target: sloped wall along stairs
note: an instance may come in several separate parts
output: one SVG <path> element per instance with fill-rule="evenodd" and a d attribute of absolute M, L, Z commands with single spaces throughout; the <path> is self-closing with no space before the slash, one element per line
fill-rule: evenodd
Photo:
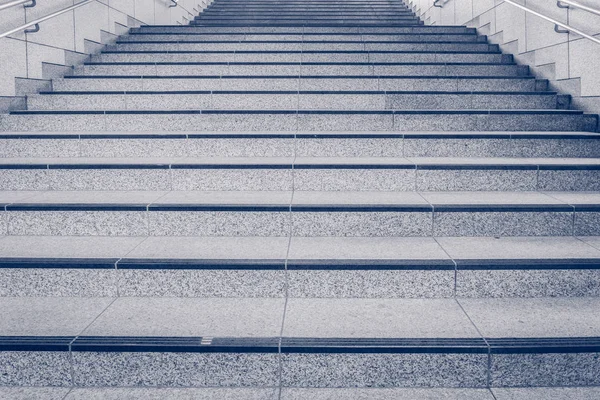
<path fill-rule="evenodd" d="M 423 25 L 400 0 L 217 0 L 187 26 L 145 26 L 135 28 L 68 76 L 53 81 L 53 90 L 28 97 L 28 109 L 0 115 L 0 230 L 0 398 L 95 398 L 368 399 L 591 399 L 600 395 L 600 324 L 600 140 L 597 117 L 569 109 L 569 97 L 546 90 L 548 86 L 469 27 Z"/>

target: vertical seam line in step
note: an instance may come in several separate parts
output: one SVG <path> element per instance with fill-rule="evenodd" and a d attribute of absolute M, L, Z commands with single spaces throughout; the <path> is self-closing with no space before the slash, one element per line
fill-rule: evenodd
<path fill-rule="evenodd" d="M 491 388 L 491 363 L 492 359 L 491 354 L 491 347 L 488 341 L 468 314 L 459 301 L 457 297 L 454 297 L 455 302 L 456 302 L 482 339 L 485 343 L 488 351 L 486 375 L 486 388 L 489 389 Z M 453 260 L 455 264 L 457 263 Z"/>
<path fill-rule="evenodd" d="M 111 302 L 94 318 L 91 322 L 76 335 L 74 339 L 69 342 L 68 349 L 70 362 L 71 382 L 73 387 L 75 387 L 75 373 L 73 356 L 72 351 L 72 344 L 93 324 L 97 321 L 100 316 L 104 314 L 105 311 L 119 298 L 118 296 L 113 298 Z"/>
<path fill-rule="evenodd" d="M 289 296 L 289 286 L 288 267 L 288 263 L 292 239 L 294 230 L 292 209 L 294 194 L 294 180 L 295 168 L 294 168 L 296 157 L 296 141 L 297 135 L 295 132 L 294 137 L 294 157 L 292 161 L 291 172 L 292 183 L 290 200 L 288 213 L 289 217 L 288 236 L 288 242 L 284 265 L 284 291 L 285 299 L 281 326 L 278 343 L 278 375 L 279 385 L 278 400 L 281 400 L 282 390 L 282 373 L 283 363 L 281 349 L 287 309 Z"/>

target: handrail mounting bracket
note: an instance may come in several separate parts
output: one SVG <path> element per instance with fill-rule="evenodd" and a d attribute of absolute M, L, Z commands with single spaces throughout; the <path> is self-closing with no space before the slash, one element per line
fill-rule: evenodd
<path fill-rule="evenodd" d="M 38 0 L 31 0 L 31 3 L 28 4 L 24 4 L 23 7 L 26 8 L 30 8 L 35 7 L 37 3 L 35 2 Z"/>
<path fill-rule="evenodd" d="M 38 32 L 40 30 L 40 26 L 39 23 L 36 23 L 33 28 L 29 29 L 25 29 L 23 32 L 27 34 L 34 33 Z"/>

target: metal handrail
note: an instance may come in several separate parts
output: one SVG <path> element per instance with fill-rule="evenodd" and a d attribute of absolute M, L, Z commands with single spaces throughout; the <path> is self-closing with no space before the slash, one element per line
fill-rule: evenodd
<path fill-rule="evenodd" d="M 569 8 L 569 6 L 583 10 L 597 15 L 600 15 L 600 10 L 592 8 L 588 6 L 583 5 L 570 0 L 559 0 L 558 2 L 557 0 L 557 5 L 562 8 Z M 569 5 L 567 6 L 562 6 L 563 3 Z"/>
<path fill-rule="evenodd" d="M 2 10 L 22 4 L 32 2 L 32 0 L 16 0 L 11 2 L 3 4 L 0 5 L 0 10 Z M 35 0 L 33 2 L 35 5 Z"/>
<path fill-rule="evenodd" d="M 39 30 L 39 23 L 43 22 L 47 20 L 85 5 L 96 0 L 85 0 L 77 4 L 58 11 L 46 16 L 27 23 L 23 25 L 6 32 L 0 34 L 0 38 L 2 38 L 10 35 L 27 29 L 33 26 L 36 26 L 36 31 Z"/>
<path fill-rule="evenodd" d="M 600 39 L 585 33 L 579 30 L 568 25 L 546 16 L 527 7 L 521 5 L 511 0 L 504 0 L 505 2 L 548 21 L 555 24 L 555 30 L 559 27 L 563 28 L 568 31 L 577 34 L 594 42 L 600 45 Z"/>

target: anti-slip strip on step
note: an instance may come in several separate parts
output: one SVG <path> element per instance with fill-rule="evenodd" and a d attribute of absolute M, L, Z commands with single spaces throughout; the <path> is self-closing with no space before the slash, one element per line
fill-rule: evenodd
<path fill-rule="evenodd" d="M 118 258 L 0 258 L 0 269 L 79 269 L 114 269 Z"/>
<path fill-rule="evenodd" d="M 426 65 L 445 66 L 449 65 L 454 66 L 510 66 L 517 67 L 518 65 L 514 63 L 486 63 L 464 62 L 87 62 L 82 65 L 89 66 L 120 66 L 147 65 L 151 66 L 160 65 L 216 65 L 225 66 L 229 65 L 242 66 L 422 66 Z"/>
<path fill-rule="evenodd" d="M 600 338 L 596 337 L 524 338 L 433 338 L 426 339 L 406 338 L 298 338 L 290 337 L 234 338 L 194 337 L 130 337 L 108 336 L 1 336 L 0 341 L 0 351 L 113 352 L 171 352 L 230 353 L 279 353 L 304 353 L 343 354 L 365 353 L 386 354 L 515 354 L 600 353 Z"/>
<path fill-rule="evenodd" d="M 442 140 L 451 139 L 500 139 L 507 140 L 511 139 L 560 140 L 600 140 L 600 135 L 593 133 L 557 134 L 553 132 L 535 133 L 536 134 L 493 132 L 495 133 L 474 133 L 470 132 L 448 133 L 381 133 L 299 133 L 295 135 L 291 133 L 287 134 L 281 133 L 268 134 L 242 133 L 229 133 L 178 134 L 123 133 L 91 134 L 84 133 L 64 134 L 33 134 L 19 132 L 12 134 L 0 134 L 0 140 L 55 139 L 83 140 L 104 139 L 171 139 L 175 140 L 196 139 L 317 139 L 434 139 Z"/>
<path fill-rule="evenodd" d="M 428 79 L 477 80 L 487 80 L 491 79 L 502 80 L 532 80 L 537 79 L 533 76 L 464 76 L 430 75 L 432 76 L 420 75 L 411 76 L 403 75 L 342 75 L 344 76 L 336 75 L 225 75 L 221 76 L 217 75 L 72 75 L 70 76 L 65 76 L 64 79 L 221 79 L 225 80 L 230 79 L 295 79 L 320 79 L 318 80 L 330 79 L 334 80 L 339 79 L 369 79 L 373 80 L 382 79 L 413 79 L 424 80 Z"/>
<path fill-rule="evenodd" d="M 594 258 L 588 259 L 491 259 L 487 260 L 473 259 L 454 259 L 457 270 L 487 271 L 490 270 L 595 270 L 600 269 L 600 259 Z"/>
<path fill-rule="evenodd" d="M 322 213 L 339 212 L 349 213 L 358 212 L 379 213 L 384 212 L 421 213 L 426 212 L 445 213 L 468 212 L 491 213 L 522 213 L 540 212 L 547 213 L 574 212 L 600 212 L 600 205 L 596 204 L 577 205 L 557 204 L 483 204 L 429 205 L 415 204 L 391 205 L 373 204 L 351 205 L 344 204 L 312 205 L 254 205 L 220 204 L 133 204 L 84 203 L 82 204 L 74 203 L 56 204 L 40 203 L 5 204 L 4 210 L 8 212 L 13 211 L 106 211 L 125 212 L 136 211 L 163 212 L 167 211 L 174 212 L 270 212 Z"/>
<path fill-rule="evenodd" d="M 210 32 L 212 33 L 202 32 L 185 31 L 183 32 L 144 32 L 131 30 L 129 34 L 130 36 L 143 35 L 154 35 L 158 36 L 163 35 L 191 35 L 195 36 L 234 35 L 253 35 L 258 36 L 263 35 L 267 36 L 280 35 L 288 35 L 319 36 L 355 36 L 360 35 L 383 36 L 408 35 L 420 36 L 437 35 L 454 36 L 452 35 L 463 36 L 477 36 L 477 32 L 446 32 L 442 33 L 430 32 L 423 32 L 419 33 L 415 32 L 389 33 L 376 32 L 368 33 L 364 32 L 360 33 L 356 33 L 342 32 L 338 33 L 326 32 L 322 33 L 306 32 L 279 32 L 275 33 L 271 32 L 254 32 L 250 33 L 230 32 Z"/>
<path fill-rule="evenodd" d="M 506 165 L 500 164 L 464 164 L 460 165 L 452 164 L 405 164 L 401 163 L 395 164 L 305 164 L 298 163 L 293 165 L 293 169 L 311 169 L 315 170 L 326 169 L 353 170 L 367 169 L 372 170 L 391 170 L 406 169 L 437 170 L 543 170 L 553 171 L 568 170 L 593 171 L 600 170 L 600 165 L 596 164 L 574 165 L 510 164 Z M 29 169 L 50 169 L 54 170 L 61 169 L 73 170 L 102 169 L 223 169 L 231 170 L 250 169 L 291 169 L 293 164 L 183 164 L 96 164 L 0 164 L 0 170 Z"/>
<path fill-rule="evenodd" d="M 342 41 L 338 40 L 334 41 L 319 40 L 315 41 L 302 40 L 286 41 L 274 41 L 276 40 L 261 41 L 251 40 L 253 41 L 242 40 L 216 41 L 218 40 L 208 41 L 190 41 L 186 40 L 172 41 L 131 41 L 121 40 L 116 42 L 116 44 L 229 44 L 233 43 L 238 44 L 301 44 L 305 43 L 314 44 L 392 44 L 464 44 L 465 46 L 475 44 L 478 42 L 450 41 L 429 41 L 425 42 L 421 41 L 371 41 L 367 40 L 361 41 Z"/>
<path fill-rule="evenodd" d="M 464 50 L 460 51 L 405 50 L 403 51 L 387 50 L 297 50 L 201 50 L 171 50 L 167 51 L 163 50 L 103 50 L 100 54 L 204 54 L 281 54 L 470 54 L 501 54 L 500 51 L 468 51 Z M 73 77 L 71 76 L 65 76 L 64 78 Z"/>
<path fill-rule="evenodd" d="M 278 270 L 313 271 L 454 271 L 495 271 L 499 270 L 514 271 L 524 270 L 537 271 L 560 270 L 600 270 L 600 258 L 578 259 L 427 259 L 423 260 L 397 259 L 293 259 L 286 260 L 280 259 L 179 259 L 107 258 L 103 259 L 95 258 L 0 258 L 0 269 L 103 269 L 132 270 Z"/>
<path fill-rule="evenodd" d="M 496 110 L 214 110 L 109 110 L 105 111 L 87 110 L 33 110 L 11 111 L 10 115 L 154 115 L 176 115 L 192 114 L 251 115 L 583 115 L 583 111 L 575 110 L 545 109 L 547 110 Z"/>

